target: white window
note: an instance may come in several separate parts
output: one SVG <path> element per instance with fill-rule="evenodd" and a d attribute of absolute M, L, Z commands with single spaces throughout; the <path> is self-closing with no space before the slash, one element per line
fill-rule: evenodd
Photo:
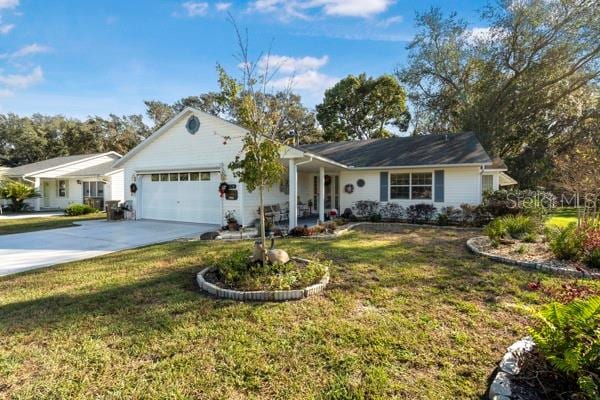
<path fill-rule="evenodd" d="M 151 180 L 152 182 L 156 182 L 159 181 L 159 174 L 151 174 Z"/>
<path fill-rule="evenodd" d="M 210 172 L 201 172 L 200 176 L 202 181 L 210 181 L 211 177 L 211 176 Z"/>
<path fill-rule="evenodd" d="M 200 179 L 200 174 L 197 172 L 191 172 L 190 175 L 190 181 L 199 181 Z"/>
<path fill-rule="evenodd" d="M 189 173 L 180 173 L 179 176 L 179 181 L 188 181 L 189 179 Z"/>
<path fill-rule="evenodd" d="M 488 192 L 492 192 L 493 190 L 493 175 L 482 175 L 482 193 Z"/>
<path fill-rule="evenodd" d="M 390 174 L 390 199 L 410 199 L 410 173 L 399 173 L 397 174 Z"/>
<path fill-rule="evenodd" d="M 84 199 L 85 198 L 93 197 L 97 197 L 99 198 L 104 197 L 104 182 L 99 181 L 95 181 L 89 182 L 85 181 L 87 182 L 83 182 Z"/>
<path fill-rule="evenodd" d="M 427 172 L 425 173 L 396 173 L 390 174 L 390 199 L 411 199 L 428 200 L 432 199 L 433 176 L 431 172 Z"/>
<path fill-rule="evenodd" d="M 411 173 L 411 199 L 432 199 L 432 173 Z"/>

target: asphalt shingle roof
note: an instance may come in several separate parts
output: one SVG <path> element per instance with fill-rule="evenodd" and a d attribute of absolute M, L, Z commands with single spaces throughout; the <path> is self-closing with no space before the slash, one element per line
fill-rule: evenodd
<path fill-rule="evenodd" d="M 442 135 L 429 135 L 387 138 L 358 141 L 350 141 L 301 145 L 299 149 L 321 156 L 345 165 L 356 167 L 382 167 L 432 165 L 471 164 L 487 164 L 493 162 L 473 132 Z"/>
<path fill-rule="evenodd" d="M 61 157 L 57 157 L 33 163 L 27 164 L 17 167 L 11 168 L 5 171 L 4 170 L 5 175 L 14 177 L 18 176 L 22 176 L 44 170 L 61 166 L 61 165 L 83 160 L 103 153 L 95 153 L 97 154 L 74 155 Z"/>

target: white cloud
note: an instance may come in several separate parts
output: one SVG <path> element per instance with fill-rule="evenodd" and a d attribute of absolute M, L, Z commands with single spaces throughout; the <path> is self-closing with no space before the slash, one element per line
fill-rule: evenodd
<path fill-rule="evenodd" d="M 231 7 L 232 3 L 226 2 L 220 2 L 216 3 L 215 7 L 217 11 L 226 11 Z"/>
<path fill-rule="evenodd" d="M 36 66 L 29 74 L 10 74 L 6 75 L 0 74 L 0 84 L 1 84 L 9 88 L 17 88 L 24 89 L 29 87 L 42 81 L 43 79 L 43 72 L 40 66 Z"/>
<path fill-rule="evenodd" d="M 19 4 L 19 0 L 0 0 L 0 9 L 12 9 L 18 6 Z"/>
<path fill-rule="evenodd" d="M 339 79 L 314 70 L 310 70 L 299 74 L 275 79 L 271 83 L 273 87 L 282 89 L 291 86 L 293 90 L 297 90 L 308 91 L 314 93 L 323 93 L 328 88 L 334 85 Z"/>
<path fill-rule="evenodd" d="M 268 59 L 264 56 L 259 62 L 259 67 L 263 69 L 267 68 L 267 62 L 270 69 L 272 70 L 276 70 L 280 73 L 286 74 L 299 73 L 311 70 L 317 70 L 327 64 L 330 58 L 326 55 L 319 58 L 310 56 L 300 57 L 293 57 L 277 55 L 271 55 Z"/>
<path fill-rule="evenodd" d="M 34 43 L 30 45 L 25 46 L 18 50 L 12 53 L 8 54 L 0 54 L 0 58 L 6 58 L 13 59 L 20 58 L 32 55 L 41 53 L 45 53 L 51 51 L 51 48 L 46 46 L 42 46 Z"/>
<path fill-rule="evenodd" d="M 265 13 L 277 13 L 284 19 L 298 18 L 303 19 L 310 19 L 309 11 L 317 11 L 329 16 L 358 17 L 367 18 L 385 12 L 392 4 L 394 0 L 254 0 L 249 7 L 249 11 Z"/>
<path fill-rule="evenodd" d="M 275 75 L 269 84 L 275 89 L 284 89 L 291 88 L 292 91 L 297 91 L 306 100 L 316 102 L 320 101 L 325 90 L 335 84 L 339 79 L 335 77 L 328 75 L 320 71 L 329 61 L 329 56 L 325 55 L 320 57 L 307 56 L 301 57 L 295 57 L 279 55 L 271 55 L 268 61 L 271 72 Z M 258 66 L 263 72 L 267 65 L 267 59 L 263 57 L 258 64 Z"/>
<path fill-rule="evenodd" d="M 182 4 L 182 5 L 188 17 L 193 17 L 206 15 L 209 6 L 207 2 L 198 2 L 188 1 Z"/>
<path fill-rule="evenodd" d="M 7 34 L 14 29 L 15 25 L 13 24 L 3 24 L 5 25 L 0 25 L 0 34 Z"/>
<path fill-rule="evenodd" d="M 6 89 L 0 89 L 0 98 L 9 97 L 14 95 L 14 92 L 10 90 Z"/>
<path fill-rule="evenodd" d="M 392 25 L 402 22 L 404 19 L 402 15 L 395 15 L 397 16 L 392 16 L 384 19 L 376 23 L 380 27 L 386 28 Z"/>

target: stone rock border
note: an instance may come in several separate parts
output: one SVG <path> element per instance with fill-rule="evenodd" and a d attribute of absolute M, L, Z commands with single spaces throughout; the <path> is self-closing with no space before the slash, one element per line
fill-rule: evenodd
<path fill-rule="evenodd" d="M 242 301 L 280 301 L 299 300 L 319 293 L 324 290 L 330 279 L 328 269 L 323 277 L 318 283 L 303 289 L 289 290 L 263 291 L 241 291 L 222 288 L 212 283 L 208 282 L 204 279 L 204 275 L 214 269 L 214 267 L 208 267 L 197 273 L 197 282 L 200 288 L 214 296 L 226 299 Z M 310 260 L 294 257 L 291 260 L 308 263 Z"/>
<path fill-rule="evenodd" d="M 508 348 L 499 364 L 497 372 L 489 387 L 488 396 L 489 400 L 508 400 L 519 397 L 513 397 L 513 393 L 526 390 L 518 388 L 512 378 L 519 375 L 525 357 L 535 349 L 535 344 L 532 338 L 528 336 L 516 342 Z"/>
<path fill-rule="evenodd" d="M 527 268 L 555 273 L 567 276 L 583 278 L 600 279 L 600 273 L 596 272 L 591 272 L 581 271 L 574 269 L 561 267 L 550 264 L 552 263 L 541 261 L 525 261 L 515 258 L 502 256 L 481 250 L 477 245 L 477 242 L 487 238 L 484 236 L 479 236 L 467 240 L 466 246 L 472 253 L 490 258 L 492 260 L 507 264 L 515 265 Z"/>

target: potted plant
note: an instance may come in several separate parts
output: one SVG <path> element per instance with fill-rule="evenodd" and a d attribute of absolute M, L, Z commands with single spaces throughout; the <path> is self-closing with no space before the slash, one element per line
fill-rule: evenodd
<path fill-rule="evenodd" d="M 231 210 L 230 210 L 225 213 L 225 218 L 227 222 L 228 230 L 231 231 L 236 231 L 240 228 L 239 227 L 237 219 L 235 215 L 235 211 Z"/>

